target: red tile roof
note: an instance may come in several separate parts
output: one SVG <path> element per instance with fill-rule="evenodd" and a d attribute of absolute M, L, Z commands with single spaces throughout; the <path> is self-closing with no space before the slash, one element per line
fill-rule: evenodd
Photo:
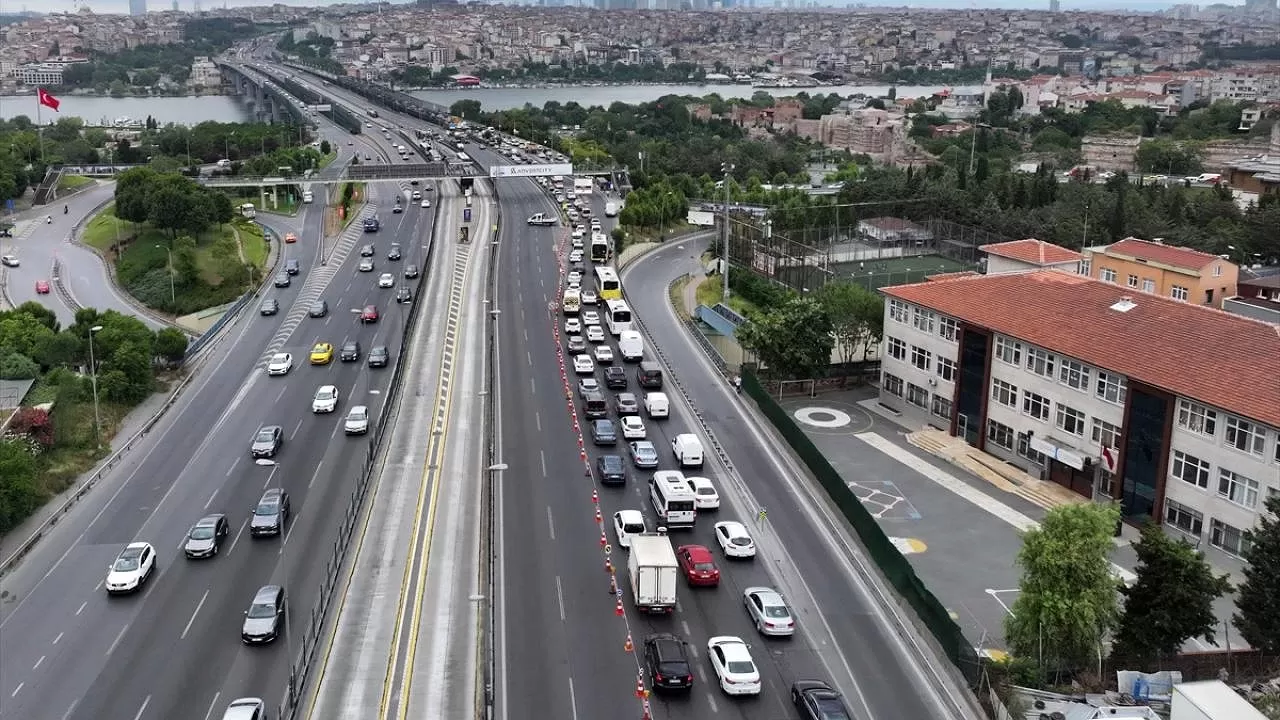
<path fill-rule="evenodd" d="M 1142 293 L 1054 269 L 1031 272 L 968 276 L 883 288 L 885 294 L 1097 366 L 1256 421 L 1280 428 L 1280 327 L 1200 306 Z M 1125 313 L 1110 308 L 1126 295 L 1137 305 Z"/>
<path fill-rule="evenodd" d="M 990 254 L 1042 267 L 1081 260 L 1083 256 L 1078 252 L 1050 243 L 1032 238 L 1028 239 L 982 245 L 979 249 Z"/>
<path fill-rule="evenodd" d="M 941 273 L 929 275 L 925 276 L 925 280 L 932 281 L 965 276 L 979 276 L 982 274 L 975 271 L 969 270 L 963 270 L 965 271 L 960 271 Z"/>
<path fill-rule="evenodd" d="M 1115 254 L 1182 269 L 1199 271 L 1212 262 L 1222 260 L 1217 256 L 1182 247 L 1172 246 L 1131 237 L 1117 242 L 1107 247 L 1105 253 L 1109 255 Z"/>

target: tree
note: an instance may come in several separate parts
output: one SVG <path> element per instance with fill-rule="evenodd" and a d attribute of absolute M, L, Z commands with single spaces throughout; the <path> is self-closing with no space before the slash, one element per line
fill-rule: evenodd
<path fill-rule="evenodd" d="M 30 380 L 38 377 L 40 368 L 36 362 L 26 355 L 14 352 L 0 353 L 0 380 Z"/>
<path fill-rule="evenodd" d="M 1157 524 L 1151 523 L 1142 528 L 1140 541 L 1133 546 L 1139 561 L 1136 584 L 1119 589 L 1125 600 L 1123 614 L 1113 642 L 1112 657 L 1136 660 L 1152 660 L 1175 655 L 1186 641 L 1193 637 L 1203 637 L 1213 643 L 1217 621 L 1213 607 L 1213 602 L 1231 589 L 1226 575 L 1216 576 L 1202 555 L 1185 540 L 1171 538 Z"/>
<path fill-rule="evenodd" d="M 449 110 L 451 115 L 467 120 L 479 120 L 481 117 L 481 105 L 480 101 L 469 99 L 464 99 L 456 102 L 451 105 Z"/>
<path fill-rule="evenodd" d="M 1265 513 L 1260 514 L 1257 526 L 1245 533 L 1247 544 L 1242 557 L 1247 563 L 1243 570 L 1245 581 L 1239 586 L 1236 597 L 1237 612 L 1231 620 L 1249 645 L 1268 655 L 1280 654 L 1280 519 L 1280 495 L 1270 495 L 1265 502 Z"/>
<path fill-rule="evenodd" d="M 327 140 L 322 140 L 320 146 L 320 150 L 321 154 L 326 155 L 330 154 L 332 150 L 330 142 Z"/>
<path fill-rule="evenodd" d="M 1039 527 L 1026 532 L 1018 558 L 1022 571 L 1019 596 L 1005 621 L 1005 634 L 1014 655 L 1030 658 L 1043 658 L 1047 668 L 1073 671 L 1095 662 L 1103 640 L 1118 618 L 1118 581 L 1112 576 L 1109 555 L 1113 547 L 1112 538 L 1120 513 L 1118 506 L 1085 503 L 1057 507 L 1049 511 Z"/>
<path fill-rule="evenodd" d="M 753 352 L 764 365 L 767 373 L 777 379 L 813 377 L 829 365 L 831 353 L 834 344 L 832 323 L 825 309 L 814 299 L 795 296 L 777 306 L 753 314 L 748 321 L 736 330 L 735 337 L 744 348 Z"/>
<path fill-rule="evenodd" d="M 35 459 L 19 440 L 0 439 L 0 533 L 10 530 L 33 512 L 41 502 L 40 492 L 36 484 L 37 470 Z"/>
<path fill-rule="evenodd" d="M 172 363 L 178 363 L 184 358 L 189 342 L 185 334 L 175 328 L 169 327 L 156 332 L 155 351 L 157 355 Z"/>
<path fill-rule="evenodd" d="M 860 350 L 864 360 L 873 345 L 873 339 L 878 336 L 883 324 L 883 303 L 880 297 L 858 284 L 845 282 L 832 282 L 826 284 L 817 294 L 818 301 L 826 311 L 833 328 L 834 345 L 843 363 L 847 365 L 854 362 Z"/>

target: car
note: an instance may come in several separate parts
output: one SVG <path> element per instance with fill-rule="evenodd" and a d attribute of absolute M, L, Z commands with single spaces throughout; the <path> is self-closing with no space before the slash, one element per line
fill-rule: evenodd
<path fill-rule="evenodd" d="M 275 353 L 271 358 L 268 364 L 267 370 L 269 376 L 285 375 L 289 373 L 293 366 L 293 359 L 291 353 Z"/>
<path fill-rule="evenodd" d="M 571 290 L 577 291 L 581 292 L 581 284 L 580 280 L 571 280 L 566 283 L 566 289 Z"/>
<path fill-rule="evenodd" d="M 414 279 L 418 277 L 420 272 L 418 266 L 411 263 L 404 266 L 403 273 L 404 278 L 409 279 Z"/>
<path fill-rule="evenodd" d="M 582 312 L 582 321 L 585 326 L 599 326 L 601 323 L 599 312 L 592 310 Z"/>
<path fill-rule="evenodd" d="M 373 257 L 375 254 L 375 249 L 373 244 L 366 244 L 361 247 L 360 252 L 360 257 Z"/>
<path fill-rule="evenodd" d="M 281 447 L 283 440 L 283 427 L 276 425 L 264 425 L 256 432 L 251 443 L 251 454 L 253 458 L 270 458 L 275 456 Z"/>
<path fill-rule="evenodd" d="M 606 339 L 604 330 L 599 325 L 594 325 L 586 328 L 586 332 L 585 334 L 588 341 L 592 343 L 604 343 Z"/>
<path fill-rule="evenodd" d="M 593 420 L 592 419 L 590 432 L 593 443 L 598 446 L 614 446 L 617 442 L 617 428 L 612 420 L 602 418 Z"/>
<path fill-rule="evenodd" d="M 642 440 L 646 439 L 647 433 L 645 426 L 639 415 L 627 415 L 619 419 L 622 435 L 625 440 Z"/>
<path fill-rule="evenodd" d="M 580 284 L 582 280 L 582 273 L 578 271 L 570 271 L 566 277 L 567 282 L 571 284 Z"/>
<path fill-rule="evenodd" d="M 843 700 L 841 694 L 822 681 L 816 680 L 798 680 L 793 683 L 791 690 L 792 700 L 803 720 L 852 720 L 852 715 Z"/>
<path fill-rule="evenodd" d="M 277 585 L 265 585 L 256 592 L 243 621 L 241 637 L 244 644 L 257 644 L 270 643 L 276 639 L 280 631 L 281 622 L 286 611 L 284 587 Z"/>
<path fill-rule="evenodd" d="M 569 335 L 567 342 L 567 348 L 570 353 L 578 353 L 585 352 L 587 348 L 587 344 L 584 338 L 580 335 Z"/>
<path fill-rule="evenodd" d="M 598 364 L 605 365 L 611 365 L 615 359 L 611 348 L 607 345 L 602 344 L 595 347 L 593 354 L 595 360 Z"/>
<path fill-rule="evenodd" d="M 687 485 L 695 496 L 695 510 L 717 510 L 720 505 L 720 499 L 718 493 L 710 479 L 706 477 L 695 476 L 686 478 Z"/>
<path fill-rule="evenodd" d="M 591 356 L 584 353 L 575 355 L 573 359 L 573 366 L 574 372 L 580 375 L 586 375 L 594 373 L 595 367 Z"/>
<path fill-rule="evenodd" d="M 717 587 L 720 579 L 720 572 L 709 549 L 701 545 L 684 545 L 677 548 L 676 554 L 679 565 L 689 585 L 701 587 Z"/>
<path fill-rule="evenodd" d="M 407 286 L 399 286 L 396 291 L 395 300 L 397 304 L 406 304 L 412 302 L 412 290 Z"/>
<path fill-rule="evenodd" d="M 574 270 L 581 272 L 585 270 L 585 265 L 581 258 L 575 261 L 572 261 L 570 267 Z M 578 283 L 574 285 L 580 289 L 582 284 Z"/>
<path fill-rule="evenodd" d="M 382 345 L 378 345 L 371 348 L 367 356 L 367 365 L 371 368 L 383 368 L 387 366 L 389 362 L 389 352 L 386 346 Z"/>
<path fill-rule="evenodd" d="M 626 370 L 620 367 L 611 365 L 607 365 L 604 370 L 605 386 L 610 389 L 618 390 L 627 388 L 628 384 L 628 380 Z M 596 347 L 597 353 L 597 360 L 600 359 L 598 350 L 607 349 L 607 346 L 601 345 Z M 612 352 L 608 356 L 608 362 L 612 362 Z"/>
<path fill-rule="evenodd" d="M 780 593 L 771 588 L 759 586 L 745 588 L 743 597 L 745 608 L 757 630 L 760 634 L 768 636 L 792 636 L 795 631 L 795 622 L 790 609 Z"/>
<path fill-rule="evenodd" d="M 279 303 L 277 299 L 273 298 L 266 298 L 260 306 L 260 314 L 264 316 L 269 316 L 277 314 L 279 311 Z"/>
<path fill-rule="evenodd" d="M 587 305 L 597 305 L 599 301 L 597 293 L 592 290 L 585 290 L 581 292 L 581 303 Z"/>
<path fill-rule="evenodd" d="M 46 280 L 38 280 L 35 284 L 35 292 L 38 294 L 50 294 L 50 283 Z"/>
<path fill-rule="evenodd" d="M 397 243 L 391 245 L 386 258 L 390 261 L 398 261 L 402 259 L 402 255 L 401 246 Z"/>
<path fill-rule="evenodd" d="M 369 412 L 367 406 L 359 405 L 351 407 L 344 421 L 344 433 L 347 435 L 365 434 L 368 430 L 369 424 Z"/>
<path fill-rule="evenodd" d="M 714 528 L 716 538 L 726 556 L 732 558 L 754 558 L 756 554 L 755 544 L 746 528 L 742 523 L 735 521 L 723 521 L 715 523 Z"/>
<path fill-rule="evenodd" d="M 313 398 L 313 402 L 312 409 L 313 413 L 330 413 L 335 412 L 339 401 L 339 392 L 336 386 L 332 385 L 322 385 L 317 390 Z"/>
<path fill-rule="evenodd" d="M 411 194 L 411 199 L 418 200 L 422 198 L 421 192 L 417 190 L 413 190 Z"/>
<path fill-rule="evenodd" d="M 638 468 L 646 469 L 657 468 L 659 464 L 659 457 L 655 447 L 651 441 L 644 440 L 629 442 L 629 446 L 632 462 Z"/>
<path fill-rule="evenodd" d="M 250 532 L 253 537 L 266 536 L 274 536 L 282 534 L 289 515 L 290 505 L 288 493 L 281 488 L 268 488 L 261 497 L 257 505 L 253 508 L 250 523 Z"/>
<path fill-rule="evenodd" d="M 422 208 L 430 208 L 431 206 L 430 200 L 426 199 L 423 199 L 420 204 L 421 209 Z"/>
<path fill-rule="evenodd" d="M 392 288 L 395 284 L 394 276 L 390 273 L 384 273 L 379 276 L 378 285 L 379 288 Z"/>
<path fill-rule="evenodd" d="M 374 262 L 372 258 L 362 258 L 359 263 L 357 268 L 359 272 L 372 272 L 374 269 Z"/>
<path fill-rule="evenodd" d="M 602 485 L 618 485 L 626 483 L 627 476 L 623 460 L 619 455 L 606 454 L 599 457 L 596 463 L 597 478 Z"/>
<path fill-rule="evenodd" d="M 593 378 L 583 378 L 579 380 L 578 387 L 579 396 L 584 396 L 588 393 L 597 393 L 601 390 L 599 382 Z"/>
<path fill-rule="evenodd" d="M 300 264 L 298 260 L 292 258 L 285 261 L 285 272 L 291 276 L 298 275 L 300 272 Z"/>
<path fill-rule="evenodd" d="M 15 255 L 7 254 L 0 257 L 0 265 L 8 267 L 20 267 L 20 261 Z"/>
<path fill-rule="evenodd" d="M 619 417 L 639 414 L 639 404 L 635 393 L 625 392 L 615 394 L 614 401 L 614 410 Z M 608 367 L 606 370 L 606 379 L 608 378 L 609 372 Z"/>
<path fill-rule="evenodd" d="M 155 551 L 151 544 L 144 542 L 132 542 L 125 547 L 110 566 L 104 585 L 108 594 L 121 594 L 137 591 L 148 581 L 155 571 L 157 564 Z"/>
<path fill-rule="evenodd" d="M 574 335 L 581 334 L 582 330 L 582 325 L 580 319 L 573 317 L 565 319 L 564 330 L 566 335 Z"/>
<path fill-rule="evenodd" d="M 614 513 L 612 521 L 615 535 L 619 546 L 625 549 L 630 549 L 631 537 L 638 534 L 643 534 L 646 530 L 643 514 L 640 510 L 621 510 Z"/>
<path fill-rule="evenodd" d="M 575 249 L 570 253 L 568 258 L 571 263 L 577 262 L 581 262 L 583 260 L 584 256 L 583 250 L 579 249 Z"/>
<path fill-rule="evenodd" d="M 708 640 L 708 655 L 712 668 L 723 692 L 730 695 L 758 695 L 761 691 L 760 674 L 747 645 L 741 638 L 730 636 L 715 636 Z"/>
<path fill-rule="evenodd" d="M 343 362 L 354 362 L 359 361 L 361 354 L 361 348 L 359 342 L 355 340 L 347 340 L 342 346 L 340 350 L 340 360 Z"/>
<path fill-rule="evenodd" d="M 229 534 L 229 522 L 224 514 L 211 514 L 200 519 L 189 529 L 183 547 L 184 555 L 190 559 L 198 559 L 211 557 L 217 555 L 221 545 Z"/>
<path fill-rule="evenodd" d="M 285 288 L 291 286 L 291 277 L 289 273 L 285 272 L 278 272 L 274 278 L 274 286 L 277 288 Z"/>
<path fill-rule="evenodd" d="M 379 319 L 379 313 L 376 305 L 367 305 L 360 311 L 360 321 L 362 324 L 377 323 Z"/>
<path fill-rule="evenodd" d="M 692 687 L 694 679 L 690 662 L 687 643 L 675 635 L 668 633 L 657 633 L 646 636 L 643 642 L 643 651 L 644 665 L 654 691 L 689 691 Z"/>
<path fill-rule="evenodd" d="M 321 299 L 313 302 L 308 309 L 308 313 L 311 318 L 322 318 L 327 316 L 329 311 L 329 307 L 326 300 Z"/>
<path fill-rule="evenodd" d="M 309 362 L 313 365 L 326 365 L 332 361 L 334 353 L 334 348 L 332 344 L 327 342 L 319 342 L 314 345 L 309 356 Z"/>

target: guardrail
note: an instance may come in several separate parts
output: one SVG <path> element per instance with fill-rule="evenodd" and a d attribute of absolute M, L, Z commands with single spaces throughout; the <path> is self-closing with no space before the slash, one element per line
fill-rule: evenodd
<path fill-rule="evenodd" d="M 475 708 L 475 720 L 490 720 L 495 716 L 496 696 L 496 624 L 497 552 L 494 534 L 497 497 L 495 482 L 496 471 L 488 470 L 502 462 L 501 399 L 498 365 L 498 325 L 500 317 L 498 303 L 498 263 L 502 217 L 498 183 L 493 182 L 497 213 L 490 249 L 487 281 L 489 306 L 492 310 L 486 321 L 487 334 L 488 372 L 486 378 L 489 399 L 486 405 L 486 427 L 490 429 L 487 456 L 482 482 L 481 546 L 481 561 L 486 580 L 488 602 L 480 604 L 480 625 L 484 628 L 479 655 Z"/>
<path fill-rule="evenodd" d="M 60 260 L 55 258 L 52 263 L 51 272 L 51 284 L 63 303 L 75 313 L 84 308 L 76 300 L 64 283 L 61 272 L 62 264 Z"/>

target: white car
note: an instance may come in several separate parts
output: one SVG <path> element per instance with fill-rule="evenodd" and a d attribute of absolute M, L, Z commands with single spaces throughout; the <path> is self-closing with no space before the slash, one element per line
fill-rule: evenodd
<path fill-rule="evenodd" d="M 430 208 L 431 204 L 429 200 L 425 199 L 421 201 L 420 206 L 422 208 Z"/>
<path fill-rule="evenodd" d="M 646 531 L 644 519 L 642 512 L 638 510 L 622 510 L 614 513 L 613 518 L 614 529 L 618 544 L 625 549 L 629 549 L 631 544 L 631 536 L 644 533 Z"/>
<path fill-rule="evenodd" d="M 641 418 L 636 415 L 626 415 L 619 419 L 622 435 L 625 440 L 642 440 L 646 439 L 647 433 L 645 426 Z"/>
<path fill-rule="evenodd" d="M 611 365 L 614 361 L 614 356 L 611 348 L 608 345 L 602 344 L 595 347 L 593 352 L 596 362 L 602 365 Z"/>
<path fill-rule="evenodd" d="M 761 691 L 761 681 L 758 669 L 745 642 L 740 638 L 732 636 L 715 636 L 708 641 L 708 656 L 723 692 L 730 695 L 759 695 Z"/>
<path fill-rule="evenodd" d="M 323 385 L 318 388 L 314 396 L 312 408 L 314 413 L 331 413 L 335 411 L 338 403 L 339 393 L 335 385 Z"/>
<path fill-rule="evenodd" d="M 588 305 L 597 305 L 599 300 L 597 293 L 592 290 L 585 290 L 581 292 L 581 303 Z"/>
<path fill-rule="evenodd" d="M 582 333 L 582 324 L 579 318 L 573 317 L 565 319 L 564 330 L 567 335 L 576 335 Z"/>
<path fill-rule="evenodd" d="M 757 586 L 744 589 L 744 606 L 759 633 L 769 636 L 792 636 L 795 631 L 795 623 L 791 610 L 779 592 L 771 588 Z"/>
<path fill-rule="evenodd" d="M 269 362 L 267 370 L 270 376 L 285 375 L 289 373 L 293 366 L 293 359 L 290 353 L 275 353 Z"/>
<path fill-rule="evenodd" d="M 575 283 L 580 284 L 582 280 L 582 272 L 575 270 L 569 272 L 567 276 L 567 282 L 571 284 Z"/>
<path fill-rule="evenodd" d="M 584 325 L 588 326 L 597 326 L 601 324 L 599 313 L 593 310 L 582 312 L 582 320 Z"/>
<path fill-rule="evenodd" d="M 109 572 L 104 583 L 105 589 L 109 594 L 126 593 L 138 590 L 151 576 L 156 568 L 156 554 L 154 548 L 147 542 L 135 542 L 127 545 L 109 568 Z"/>
<path fill-rule="evenodd" d="M 572 233 L 572 239 L 582 239 L 584 234 L 584 229 L 579 226 L 574 229 Z"/>
<path fill-rule="evenodd" d="M 602 328 L 597 325 L 586 327 L 586 337 L 589 342 L 596 343 L 601 343 L 605 342 L 605 334 Z"/>
<path fill-rule="evenodd" d="M 568 259 L 570 263 L 578 263 L 584 261 L 584 254 L 583 250 L 579 249 L 574 249 L 569 255 Z"/>
<path fill-rule="evenodd" d="M 735 558 L 754 558 L 756 554 L 755 545 L 746 528 L 742 523 L 735 521 L 721 521 L 714 525 L 716 539 L 720 545 L 726 557 Z"/>
<path fill-rule="evenodd" d="M 695 496 L 695 509 L 700 510 L 717 510 L 720 505 L 720 499 L 718 493 L 710 479 L 705 477 L 696 476 L 686 478 L 687 484 Z"/>
<path fill-rule="evenodd" d="M 346 435 L 366 434 L 369 426 L 369 413 L 368 406 L 358 405 L 352 407 L 349 411 L 344 423 L 344 431 Z"/>
<path fill-rule="evenodd" d="M 581 375 L 589 375 L 595 372 L 595 366 L 591 356 L 584 353 L 574 356 L 573 363 L 574 373 Z"/>
<path fill-rule="evenodd" d="M 384 273 L 379 277 L 378 284 L 379 288 L 392 288 L 395 284 L 395 279 L 393 274 L 389 273 Z"/>

